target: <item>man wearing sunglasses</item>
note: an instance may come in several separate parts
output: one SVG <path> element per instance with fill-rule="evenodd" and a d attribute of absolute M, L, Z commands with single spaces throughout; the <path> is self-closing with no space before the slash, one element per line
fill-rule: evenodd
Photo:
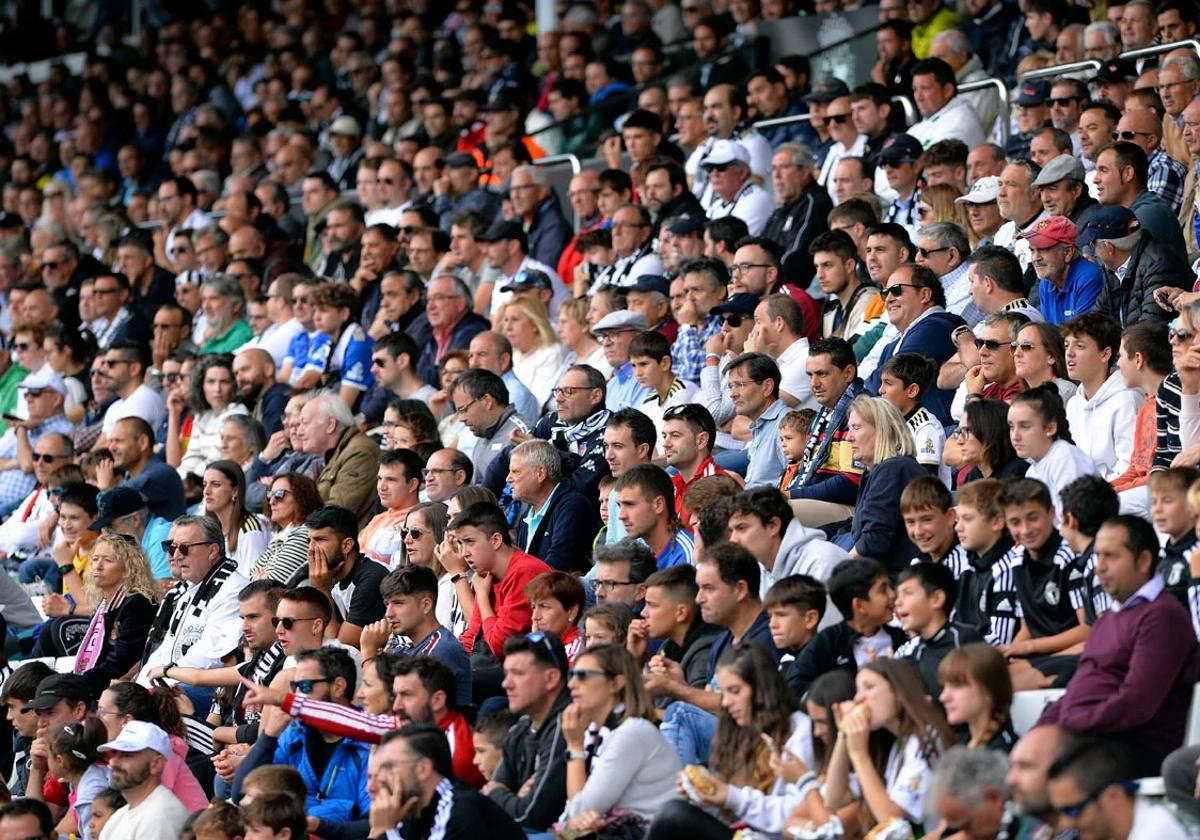
<path fill-rule="evenodd" d="M 986 749 L 973 749 L 960 745 L 950 749 L 939 758 L 933 777 L 929 800 L 950 830 L 972 840 L 994 840 L 999 836 L 1017 836 L 1021 830 L 1021 816 L 1009 808 L 1009 792 L 1005 780 L 1009 765 L 1001 751 Z"/>
<path fill-rule="evenodd" d="M 845 157 L 861 157 L 865 152 L 866 135 L 859 132 L 852 119 L 850 100 L 848 96 L 841 96 L 830 101 L 826 108 L 825 117 L 831 139 L 835 141 L 826 155 L 817 178 L 817 183 L 829 190 L 833 185 L 833 177 L 838 164 Z"/>
<path fill-rule="evenodd" d="M 17 386 L 24 395 L 28 411 L 26 420 L 8 420 L 9 429 L 0 437 L 0 512 L 10 511 L 40 483 L 37 468 L 40 462 L 48 459 L 46 474 L 54 468 L 70 463 L 74 455 L 74 448 L 70 436 L 74 428 L 62 412 L 67 389 L 62 377 L 47 366 L 25 377 Z"/>
<path fill-rule="evenodd" d="M 703 203 L 707 197 L 707 215 L 710 220 L 733 216 L 742 220 L 747 226 L 750 235 L 758 235 L 763 229 L 773 209 L 770 194 L 751 179 L 751 154 L 742 143 L 734 140 L 716 140 L 708 153 L 701 161 L 701 165 L 707 173 L 708 182 Z"/>

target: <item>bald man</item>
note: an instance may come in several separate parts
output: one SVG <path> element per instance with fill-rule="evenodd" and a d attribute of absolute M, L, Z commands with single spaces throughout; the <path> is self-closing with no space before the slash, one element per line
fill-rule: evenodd
<path fill-rule="evenodd" d="M 262 424 L 266 439 L 282 428 L 283 411 L 289 395 L 290 389 L 288 385 L 276 382 L 276 367 L 272 354 L 261 348 L 254 347 L 241 349 L 235 357 L 233 367 L 237 399 L 251 410 L 252 416 Z"/>
<path fill-rule="evenodd" d="M 1118 123 L 1116 133 L 1123 140 L 1135 143 L 1146 152 L 1149 164 L 1147 191 L 1157 194 L 1170 204 L 1172 211 L 1178 215 L 1183 203 L 1187 170 L 1185 165 L 1169 157 L 1162 147 L 1162 124 L 1154 110 L 1145 109 L 1126 112 Z"/>

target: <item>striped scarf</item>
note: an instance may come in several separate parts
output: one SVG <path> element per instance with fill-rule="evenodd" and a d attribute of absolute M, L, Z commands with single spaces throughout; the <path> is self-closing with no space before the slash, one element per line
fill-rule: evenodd
<path fill-rule="evenodd" d="M 824 407 L 814 421 L 801 463 L 802 476 L 796 486 L 802 487 L 807 485 L 816 471 L 827 459 L 833 440 L 833 434 L 847 418 L 850 402 L 866 389 L 863 380 L 858 377 L 849 385 L 832 410 Z"/>

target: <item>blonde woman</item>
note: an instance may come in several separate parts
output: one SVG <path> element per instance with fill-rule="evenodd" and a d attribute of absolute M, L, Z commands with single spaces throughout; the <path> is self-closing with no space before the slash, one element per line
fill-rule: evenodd
<path fill-rule="evenodd" d="M 900 495 L 910 481 L 930 473 L 915 458 L 915 443 L 904 419 L 897 408 L 885 399 L 862 395 L 850 403 L 846 438 L 853 456 L 864 468 L 851 530 L 837 535 L 834 542 L 849 550 L 852 556 L 873 558 L 884 564 L 890 572 L 898 572 L 919 553 L 907 535 L 900 509 Z"/>
<path fill-rule="evenodd" d="M 963 194 L 955 185 L 940 183 L 925 188 L 920 194 L 917 210 L 918 220 L 921 227 L 937 222 L 953 222 L 961 227 L 972 236 L 969 217 L 966 207 L 954 201 Z M 975 240 L 971 242 L 972 248 L 976 244 Z"/>
<path fill-rule="evenodd" d="M 573 364 L 586 364 L 600 371 L 606 379 L 612 375 L 612 367 L 606 360 L 603 348 L 590 331 L 589 313 L 590 303 L 588 298 L 571 298 L 560 305 L 556 322 L 558 334 L 567 350 L 563 365 L 562 371 Z M 559 377 L 555 377 L 556 384 Z"/>
<path fill-rule="evenodd" d="M 124 534 L 107 534 L 99 537 L 93 547 L 86 584 L 93 601 L 99 603 L 83 637 L 73 671 L 87 679 L 96 695 L 138 666 L 160 597 L 149 563 L 136 539 Z"/>
<path fill-rule="evenodd" d="M 549 400 L 552 388 L 557 384 L 556 374 L 562 369 L 567 350 L 558 339 L 550 323 L 546 308 L 539 300 L 526 296 L 512 299 L 501 308 L 498 318 L 499 330 L 513 347 L 513 371 L 517 377 L 533 394 L 540 408 Z M 532 422 L 538 418 L 526 418 Z"/>

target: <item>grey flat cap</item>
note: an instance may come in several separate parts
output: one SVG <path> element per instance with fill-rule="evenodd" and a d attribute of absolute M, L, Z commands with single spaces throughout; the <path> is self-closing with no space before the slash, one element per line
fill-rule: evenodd
<path fill-rule="evenodd" d="M 592 329 L 593 334 L 610 330 L 619 330 L 634 329 L 640 331 L 648 330 L 648 326 L 644 317 L 641 313 L 628 310 L 617 310 L 608 314 L 598 321 Z"/>
<path fill-rule="evenodd" d="M 1034 186 L 1048 186 L 1063 180 L 1085 181 L 1085 171 L 1080 159 L 1064 154 L 1049 160 L 1034 182 Z"/>

